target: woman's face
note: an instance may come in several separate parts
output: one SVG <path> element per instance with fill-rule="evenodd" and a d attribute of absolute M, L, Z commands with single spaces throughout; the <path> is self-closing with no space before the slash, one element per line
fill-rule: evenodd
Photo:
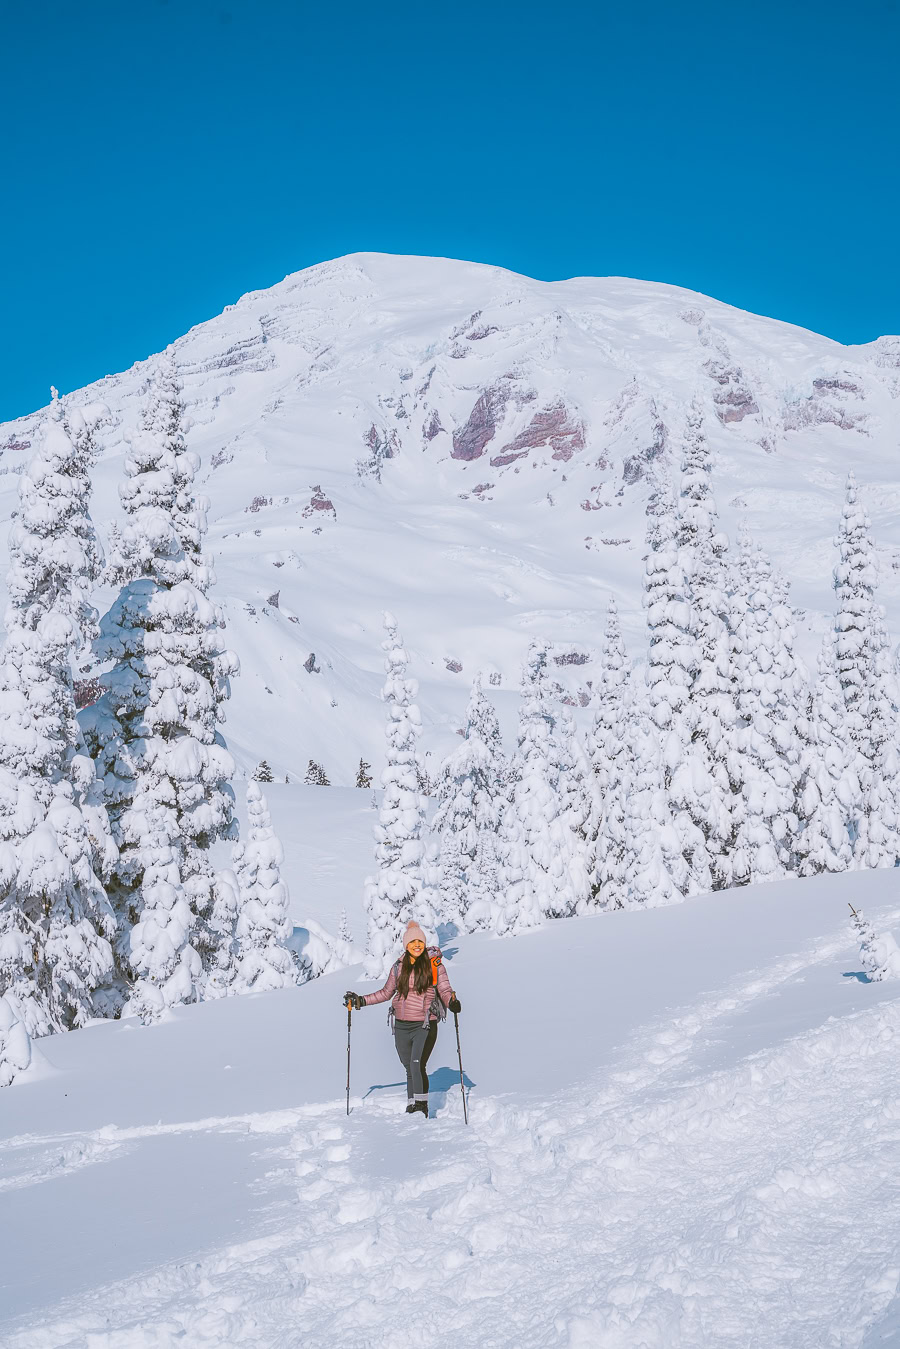
<path fill-rule="evenodd" d="M 406 948 L 410 956 L 413 960 L 417 959 L 423 952 L 425 948 L 425 944 L 420 940 L 414 940 L 409 942 Z"/>

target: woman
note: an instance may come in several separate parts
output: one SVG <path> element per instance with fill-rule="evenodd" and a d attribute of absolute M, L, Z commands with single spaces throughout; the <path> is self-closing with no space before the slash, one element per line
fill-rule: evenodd
<path fill-rule="evenodd" d="M 367 995 L 347 992 L 344 1003 L 355 1009 L 392 999 L 392 1014 L 396 1049 L 407 1075 L 407 1113 L 421 1112 L 428 1118 L 428 1080 L 426 1065 L 436 1041 L 438 1020 L 444 1017 L 446 1008 L 455 1013 L 461 1012 L 461 1005 L 450 985 L 439 948 L 426 949 L 425 933 L 417 923 L 409 922 L 404 937 L 405 955 L 394 964 L 382 989 Z"/>

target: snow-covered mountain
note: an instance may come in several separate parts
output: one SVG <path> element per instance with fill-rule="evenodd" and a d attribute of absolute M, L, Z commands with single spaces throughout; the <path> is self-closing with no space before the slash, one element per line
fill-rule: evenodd
<path fill-rule="evenodd" d="M 197 481 L 210 498 L 210 540 L 232 645 L 242 661 L 225 733 L 245 770 L 265 756 L 278 774 L 302 775 L 310 756 L 323 763 L 334 783 L 351 783 L 359 756 L 382 765 L 381 612 L 386 606 L 399 615 L 420 684 L 426 746 L 436 758 L 454 743 L 472 674 L 483 667 L 508 723 L 525 645 L 534 633 L 551 639 L 562 685 L 577 702 L 590 686 L 607 597 L 617 595 L 631 655 L 644 651 L 640 594 L 646 502 L 654 474 L 665 465 L 677 472 L 687 404 L 699 396 L 714 452 L 714 484 L 724 525 L 732 535 L 743 518 L 792 581 L 802 651 L 811 658 L 830 610 L 833 549 L 847 468 L 855 468 L 880 546 L 882 599 L 894 632 L 900 634 L 900 528 L 896 520 L 900 411 L 900 337 L 853 348 L 667 285 L 608 278 L 542 283 L 492 267 L 446 260 L 360 254 L 316 266 L 245 298 L 173 343 L 192 423 L 190 443 L 203 462 Z M 102 400 L 112 412 L 97 473 L 94 512 L 102 533 L 115 517 L 125 438 L 136 422 L 151 366 L 146 362 L 69 395 L 73 403 Z M 7 522 L 42 412 L 0 426 L 0 516 Z"/>

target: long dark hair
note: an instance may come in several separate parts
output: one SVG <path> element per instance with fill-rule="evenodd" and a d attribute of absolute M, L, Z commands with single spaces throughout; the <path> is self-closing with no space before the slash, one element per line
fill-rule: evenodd
<path fill-rule="evenodd" d="M 418 958 L 413 960 L 407 950 L 403 955 L 398 981 L 398 989 L 401 997 L 405 999 L 409 994 L 411 975 L 414 971 L 414 989 L 416 993 L 423 994 L 433 983 L 431 960 L 426 947 Z"/>

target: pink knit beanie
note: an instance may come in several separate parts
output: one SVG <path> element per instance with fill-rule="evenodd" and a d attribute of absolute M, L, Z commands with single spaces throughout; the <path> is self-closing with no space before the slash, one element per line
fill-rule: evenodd
<path fill-rule="evenodd" d="M 427 942 L 424 931 L 415 921 L 410 921 L 403 937 L 404 951 L 412 941 L 421 941 L 427 948 Z"/>

